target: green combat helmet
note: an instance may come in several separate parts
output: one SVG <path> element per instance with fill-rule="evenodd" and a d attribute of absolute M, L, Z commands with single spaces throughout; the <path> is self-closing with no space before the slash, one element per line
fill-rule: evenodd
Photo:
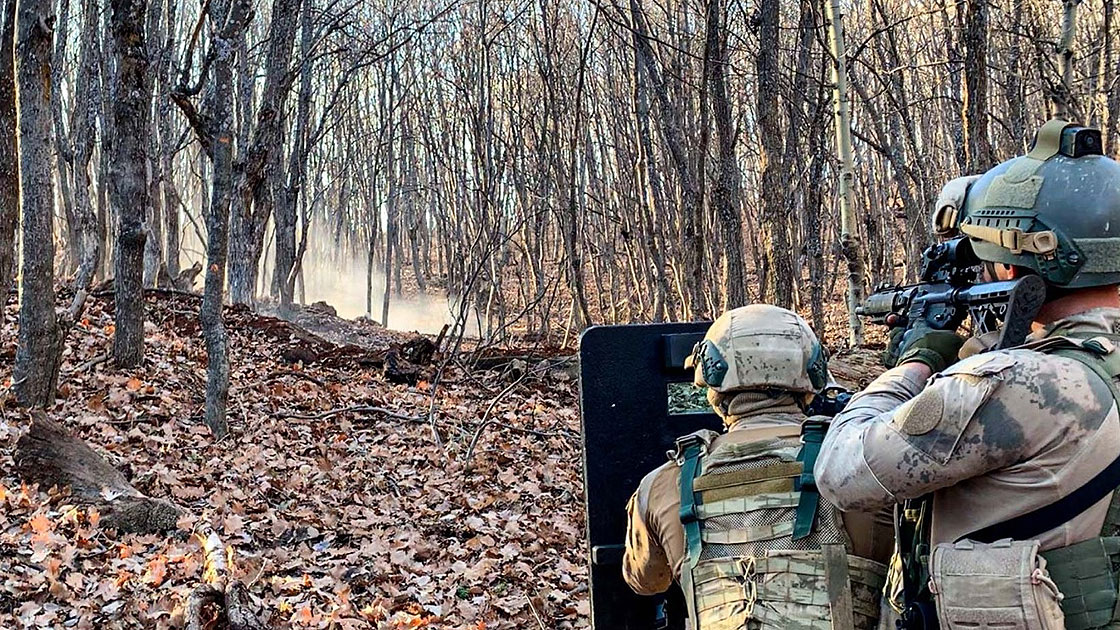
<path fill-rule="evenodd" d="M 1065 289 L 1120 284 L 1120 164 L 1102 154 L 1101 133 L 1096 129 L 1083 127 L 1059 120 L 1050 120 L 1039 131 L 1031 152 L 998 165 L 974 181 L 955 180 L 949 184 L 970 184 L 963 205 L 939 202 L 934 213 L 934 231 L 944 238 L 958 233 L 969 236 L 976 255 L 982 260 L 1030 268 L 1048 283 Z"/>
<path fill-rule="evenodd" d="M 715 320 L 686 362 L 685 367 L 694 369 L 694 383 L 721 394 L 746 390 L 778 389 L 809 394 L 815 393 L 828 383 L 827 359 L 824 350 L 813 331 L 800 316 L 786 309 L 766 304 L 755 304 L 728 311 Z"/>

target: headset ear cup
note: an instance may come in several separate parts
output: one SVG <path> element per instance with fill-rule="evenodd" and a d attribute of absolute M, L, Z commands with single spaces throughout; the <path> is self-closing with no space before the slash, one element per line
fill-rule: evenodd
<path fill-rule="evenodd" d="M 814 388 L 818 390 L 823 389 L 828 383 L 827 355 L 822 345 L 818 343 L 814 343 L 807 371 L 811 383 Z"/>
<path fill-rule="evenodd" d="M 729 367 L 728 363 L 715 344 L 710 340 L 705 339 L 700 345 L 699 360 L 702 370 L 703 379 L 709 387 L 718 388 L 722 386 Z"/>

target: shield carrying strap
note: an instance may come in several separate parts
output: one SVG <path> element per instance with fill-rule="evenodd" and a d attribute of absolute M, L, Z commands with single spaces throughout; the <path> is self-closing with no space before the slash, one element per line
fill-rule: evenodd
<path fill-rule="evenodd" d="M 792 540 L 796 541 L 805 538 L 811 534 L 815 522 L 819 503 L 819 494 L 816 484 L 813 469 L 829 424 L 828 422 L 811 419 L 803 422 L 801 436 L 803 447 L 798 458 L 802 463 L 802 469 L 798 484 L 800 495 L 793 528 Z"/>
<path fill-rule="evenodd" d="M 1116 458 L 1087 483 L 1057 501 L 1016 517 L 969 534 L 965 538 L 987 543 L 1009 537 L 1016 540 L 1027 540 L 1032 539 L 1065 523 L 1081 514 L 1120 487 L 1120 458 Z M 1100 377 L 1108 387 L 1117 405 L 1120 405 L 1120 395 L 1114 379 L 1120 374 L 1120 351 L 1115 350 L 1114 335 L 1071 334 L 1067 344 L 1054 343 L 1039 349 L 1047 353 L 1071 359 L 1083 364 Z"/>
<path fill-rule="evenodd" d="M 685 531 L 685 557 L 680 579 L 692 628 L 697 628 L 696 596 L 693 586 L 693 570 L 699 562 L 702 546 L 697 495 L 692 484 L 701 471 L 700 459 L 705 449 L 705 443 L 702 438 L 694 434 L 678 440 L 677 446 L 680 459 L 680 519 Z"/>

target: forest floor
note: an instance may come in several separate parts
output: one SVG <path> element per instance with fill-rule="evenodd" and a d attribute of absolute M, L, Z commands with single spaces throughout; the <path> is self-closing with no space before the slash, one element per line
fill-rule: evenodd
<path fill-rule="evenodd" d="M 0 413 L 0 628 L 178 628 L 184 625 L 184 606 L 191 591 L 207 578 L 200 532 L 209 527 L 227 547 L 233 575 L 248 586 L 254 604 L 271 627 L 318 628 L 586 628 L 589 609 L 583 553 L 583 513 L 576 383 L 572 370 L 545 363 L 471 371 L 449 367 L 434 394 L 438 445 L 428 421 L 433 365 L 413 385 L 389 383 L 383 374 L 384 355 L 411 338 L 369 323 L 341 321 L 319 311 L 302 321 L 322 337 L 243 309 L 226 309 L 231 358 L 230 437 L 216 442 L 202 423 L 206 359 L 197 321 L 198 297 L 167 294 L 147 297 L 145 362 L 142 368 L 122 371 L 107 360 L 112 332 L 112 296 L 90 299 L 85 317 L 68 335 L 57 402 L 49 415 L 104 455 L 147 495 L 172 500 L 185 511 L 177 530 L 167 535 L 121 535 L 100 527 L 97 509 L 77 505 L 67 492 L 25 484 L 14 474 L 15 443 L 28 428 L 27 416 L 14 410 L 8 391 L 16 342 L 16 307 L 10 295 L 0 330 Z M 392 411 L 341 411 L 355 406 Z"/>
<path fill-rule="evenodd" d="M 511 361 L 490 357 L 469 371 L 452 364 L 433 387 L 441 358 L 415 357 L 415 335 L 386 330 L 370 322 L 341 320 L 324 308 L 309 307 L 288 322 L 238 308 L 225 310 L 231 357 L 230 437 L 216 442 L 202 422 L 206 357 L 197 322 L 198 296 L 162 293 L 146 296 L 145 362 L 138 370 L 117 369 L 108 358 L 112 334 L 112 295 L 90 298 L 85 317 L 68 334 L 57 403 L 49 415 L 105 456 L 145 495 L 172 500 L 185 511 L 175 532 L 125 536 L 99 526 L 98 509 L 79 504 L 66 491 L 26 484 L 15 473 L 16 442 L 30 425 L 26 415 L 15 410 L 8 390 L 16 344 L 17 305 L 9 295 L 0 332 L 0 571 L 0 628 L 181 628 L 191 591 L 208 579 L 204 531 L 215 532 L 226 547 L 232 576 L 248 586 L 253 604 L 271 628 L 583 628 L 589 625 L 576 373 L 564 357 Z M 861 352 L 833 363 L 838 380 L 857 387 L 876 371 L 873 353 Z M 427 364 L 394 385 L 409 358 Z M 428 418 L 433 408 L 439 443 Z"/>

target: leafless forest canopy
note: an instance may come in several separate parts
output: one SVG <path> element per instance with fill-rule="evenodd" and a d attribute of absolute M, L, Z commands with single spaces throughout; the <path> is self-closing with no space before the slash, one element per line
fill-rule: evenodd
<path fill-rule="evenodd" d="M 464 0 L 377 3 L 352 0 L 29 0 L 7 2 L 6 37 L 15 38 L 15 65 L 0 64 L 16 83 L 40 73 L 39 86 L 21 89 L 20 145 L 0 158 L 5 241 L 12 240 L 20 207 L 17 178 L 23 178 L 25 292 L 41 293 L 52 281 L 25 276 L 50 271 L 79 291 L 111 277 L 122 295 L 135 295 L 140 286 L 189 286 L 200 270 L 208 298 L 201 317 L 218 351 L 221 303 L 334 301 L 349 317 L 364 314 L 397 327 L 438 329 L 446 321 L 495 343 L 516 337 L 568 344 L 587 323 L 698 319 L 751 299 L 795 306 L 834 342 L 843 339 L 839 310 L 825 308 L 844 292 L 838 213 L 832 56 L 824 7 L 819 1 L 587 2 Z M 866 271 L 865 286 L 913 277 L 909 262 L 929 239 L 928 208 L 946 178 L 984 169 L 1023 150 L 1034 127 L 1055 113 L 1104 127 L 1108 147 L 1114 147 L 1120 115 L 1113 1 L 1027 0 L 939 2 L 843 1 L 854 142 L 856 252 Z M 119 299 L 118 354 L 141 347 L 137 316 Z M 1 244 L 0 274 L 9 279 L 17 272 L 19 238 Z M 5 130 L 15 134 L 11 80 L 0 95 Z"/>

